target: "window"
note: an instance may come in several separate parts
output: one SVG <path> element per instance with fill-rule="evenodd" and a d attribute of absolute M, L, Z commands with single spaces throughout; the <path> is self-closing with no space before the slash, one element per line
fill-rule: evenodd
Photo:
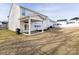
<path fill-rule="evenodd" d="M 26 10 L 25 9 L 21 9 L 21 15 L 24 16 L 26 15 Z"/>
<path fill-rule="evenodd" d="M 25 23 L 24 28 L 26 30 L 27 25 Z"/>
<path fill-rule="evenodd" d="M 25 16 L 25 12 L 22 12 L 22 15 Z"/>
<path fill-rule="evenodd" d="M 67 24 L 76 23 L 74 22 L 68 22 Z"/>
<path fill-rule="evenodd" d="M 60 25 L 62 24 L 58 24 L 56 25 Z"/>
<path fill-rule="evenodd" d="M 42 27 L 39 25 L 35 25 L 35 27 Z"/>

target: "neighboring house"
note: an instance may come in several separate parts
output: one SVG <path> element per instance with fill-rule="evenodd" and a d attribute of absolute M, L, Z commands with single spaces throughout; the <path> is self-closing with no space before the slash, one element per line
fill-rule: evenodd
<path fill-rule="evenodd" d="M 77 27 L 78 29 L 79 25 L 79 17 L 75 17 L 71 19 L 70 19 L 67 24 L 68 27 Z"/>
<path fill-rule="evenodd" d="M 75 17 L 69 20 L 66 19 L 62 20 L 57 20 L 57 27 L 60 28 L 68 28 L 77 27 L 78 29 L 79 25 L 79 17 Z"/>
<path fill-rule="evenodd" d="M 61 28 L 66 26 L 67 24 L 67 19 L 60 19 L 62 20 L 57 20 L 57 27 L 60 27 Z"/>
<path fill-rule="evenodd" d="M 21 32 L 24 33 L 31 35 L 32 33 L 32 31 L 40 30 L 41 32 L 45 31 L 43 30 L 46 29 L 51 26 L 53 27 L 53 23 L 55 22 L 51 20 L 47 17 L 49 16 L 44 15 L 30 9 L 26 8 L 23 7 L 15 4 L 12 4 L 9 14 L 8 19 L 9 20 L 8 23 L 8 29 L 14 31 L 16 31 L 16 28 L 20 28 Z M 50 22 L 52 21 L 52 23 Z"/>
<path fill-rule="evenodd" d="M 0 29 L 2 29 L 2 22 L 0 20 Z"/>
<path fill-rule="evenodd" d="M 0 21 L 0 29 L 5 28 L 7 28 L 8 22 L 6 21 Z"/>
<path fill-rule="evenodd" d="M 0 28 L 2 26 L 2 22 L 0 20 Z"/>
<path fill-rule="evenodd" d="M 71 19 L 70 18 L 69 23 L 79 23 L 79 17 L 75 17 Z"/>
<path fill-rule="evenodd" d="M 2 24 L 3 29 L 4 28 L 8 28 L 8 22 L 7 21 L 3 21 Z"/>

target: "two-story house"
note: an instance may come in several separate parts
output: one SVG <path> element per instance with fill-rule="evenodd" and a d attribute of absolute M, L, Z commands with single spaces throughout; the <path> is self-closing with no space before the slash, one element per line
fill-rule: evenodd
<path fill-rule="evenodd" d="M 50 26 L 54 27 L 53 26 L 54 21 L 50 20 L 48 17 L 48 16 L 42 14 L 27 8 L 20 6 L 16 4 L 12 4 L 9 14 L 8 19 L 8 29 L 14 31 L 16 31 L 16 28 L 19 28 L 20 29 L 22 33 L 26 33 L 26 34 L 30 35 L 34 32 L 32 31 L 41 30 L 39 31 L 44 32 L 44 29 L 46 29 Z"/>

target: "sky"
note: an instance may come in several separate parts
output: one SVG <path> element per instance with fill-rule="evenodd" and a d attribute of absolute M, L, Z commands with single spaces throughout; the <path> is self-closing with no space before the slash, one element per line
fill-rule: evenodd
<path fill-rule="evenodd" d="M 53 20 L 64 19 L 70 19 L 74 17 L 79 17 L 79 3 L 19 3 L 17 4 L 33 10 L 48 16 L 49 18 Z M 0 21 L 4 21 L 8 20 L 7 17 L 8 16 L 11 5 L 11 3 L 3 3 L 1 4 L 0 2 Z"/>

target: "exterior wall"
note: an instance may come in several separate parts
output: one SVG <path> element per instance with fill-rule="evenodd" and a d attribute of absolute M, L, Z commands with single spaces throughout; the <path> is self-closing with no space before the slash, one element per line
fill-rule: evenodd
<path fill-rule="evenodd" d="M 48 21 L 48 27 L 52 26 L 53 28 L 55 23 L 56 24 L 54 21 L 48 19 L 47 23 Z"/>
<path fill-rule="evenodd" d="M 79 23 L 75 23 L 71 24 L 67 24 L 65 27 L 66 28 L 79 28 Z"/>
<path fill-rule="evenodd" d="M 37 22 L 31 22 L 31 31 L 35 31 L 37 29 L 35 27 L 36 23 Z"/>
<path fill-rule="evenodd" d="M 32 26 L 32 31 L 35 30 L 42 30 L 42 22 L 33 22 L 31 26 Z"/>
<path fill-rule="evenodd" d="M 43 25 L 44 29 L 47 29 L 49 26 L 49 20 L 47 18 L 45 21 L 44 19 Z"/>
<path fill-rule="evenodd" d="M 16 28 L 20 28 L 20 19 L 19 21 L 20 15 L 20 7 L 18 5 L 14 4 L 13 4 L 9 18 L 8 29 L 14 31 L 16 31 Z"/>
<path fill-rule="evenodd" d="M 27 9 L 21 7 L 20 9 L 21 17 L 29 15 L 33 15 L 33 18 L 38 17 L 36 16 L 34 17 L 34 15 L 37 15 L 35 13 L 31 11 L 30 11 Z M 25 13 L 25 15 L 22 15 L 22 13 Z"/>
<path fill-rule="evenodd" d="M 69 20 L 69 22 L 78 23 L 76 20 Z"/>
<path fill-rule="evenodd" d="M 56 22 L 62 25 L 64 25 L 68 23 L 66 21 L 62 21 L 60 22 Z"/>
<path fill-rule="evenodd" d="M 26 10 L 28 9 L 20 8 L 21 12 L 20 10 L 21 16 L 21 17 L 25 16 L 29 16 L 27 15 L 31 16 L 31 19 L 39 20 L 43 20 L 38 16 L 34 16 L 37 15 L 33 12 Z M 25 15 L 22 15 L 22 13 L 25 13 Z"/>
<path fill-rule="evenodd" d="M 79 23 L 79 19 L 77 22 Z"/>
<path fill-rule="evenodd" d="M 75 20 L 77 19 L 73 20 L 68 21 L 70 22 L 79 23 L 79 20 Z"/>
<path fill-rule="evenodd" d="M 53 22 L 49 21 L 51 20 L 45 19 L 47 20 L 43 20 L 43 29 L 47 29 L 48 27 L 53 26 Z M 32 26 L 36 25 L 40 25 L 41 26 L 36 28 L 34 27 L 36 30 L 41 30 L 42 28 L 42 22 L 37 22 Z"/>
<path fill-rule="evenodd" d="M 39 22 L 33 22 L 31 26 L 32 26 L 32 30 L 42 30 L 42 22 L 41 21 Z M 53 27 L 54 22 L 51 21 L 47 19 L 45 20 L 43 20 L 43 29 L 46 29 L 51 26 Z M 39 27 L 35 27 L 35 25 L 39 25 Z"/>
<path fill-rule="evenodd" d="M 78 20 L 70 20 L 68 21 L 73 23 L 69 23 L 64 27 L 67 28 L 74 28 L 72 27 L 77 28 L 79 27 L 79 25 Z"/>
<path fill-rule="evenodd" d="M 67 23 L 67 21 L 60 21 L 58 22 L 57 23 L 56 29 L 57 28 L 61 28 L 66 27 Z"/>
<path fill-rule="evenodd" d="M 72 20 L 67 22 L 72 22 L 72 23 L 61 22 L 59 24 L 61 24 L 61 25 L 57 25 L 58 28 L 78 28 L 79 27 L 79 24 L 78 21 L 75 20 Z M 58 22 L 57 23 L 58 23 Z"/>

